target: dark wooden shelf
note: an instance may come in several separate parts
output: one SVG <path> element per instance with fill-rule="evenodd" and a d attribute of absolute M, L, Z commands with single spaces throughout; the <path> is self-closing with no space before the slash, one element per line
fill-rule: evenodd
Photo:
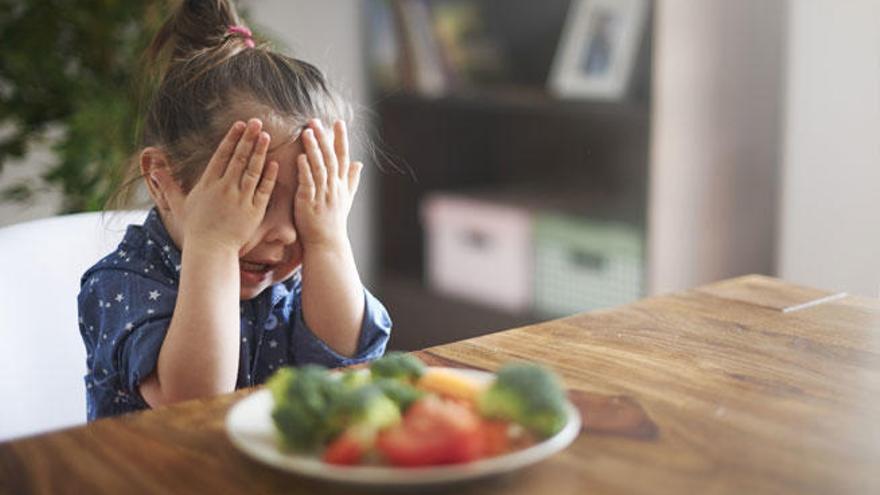
<path fill-rule="evenodd" d="M 573 209 L 604 209 L 609 217 L 621 217 L 639 225 L 644 217 L 649 146 L 650 114 L 645 106 L 594 102 L 565 105 L 556 100 L 537 98 L 526 104 L 509 95 L 499 99 L 453 96 L 437 100 L 409 94 L 400 94 L 386 98 L 377 106 L 380 145 L 389 151 L 394 160 L 382 162 L 385 169 L 407 169 L 407 174 L 386 173 L 381 175 L 379 185 L 379 204 L 382 226 L 380 241 L 380 262 L 384 270 L 417 276 L 422 273 L 422 226 L 419 216 L 421 201 L 433 191 L 455 191 L 494 188 L 531 188 L 536 191 L 572 190 L 583 198 Z M 596 200 L 601 197 L 589 191 L 602 191 L 603 204 Z M 608 211 L 622 205 L 619 212 Z"/>
<path fill-rule="evenodd" d="M 646 227 L 651 118 L 652 21 L 642 39 L 624 98 L 612 101 L 557 97 L 546 85 L 570 3 L 566 0 L 472 1 L 482 11 L 486 32 L 508 56 L 508 66 L 500 77 L 469 77 L 449 79 L 456 85 L 437 97 L 421 94 L 409 89 L 390 89 L 374 86 L 370 105 L 375 122 L 376 161 L 384 171 L 377 183 L 379 282 L 377 287 L 396 324 L 389 347 L 408 351 L 536 322 L 542 318 L 531 314 L 512 314 L 432 292 L 424 286 L 426 226 L 419 214 L 424 199 L 435 193 L 472 194 L 498 202 L 496 195 L 517 195 L 515 206 L 542 212 L 563 212 L 595 220 L 621 221 L 642 229 Z"/>
<path fill-rule="evenodd" d="M 650 102 L 633 99 L 628 99 L 611 101 L 576 98 L 561 98 L 553 95 L 541 88 L 532 87 L 503 86 L 499 87 L 471 88 L 457 89 L 438 96 L 430 96 L 402 90 L 377 95 L 375 103 L 379 105 L 393 104 L 411 107 L 423 105 L 460 109 L 472 109 L 478 111 L 528 112 L 566 114 L 595 118 L 606 116 L 626 116 L 635 120 L 646 120 L 650 112 Z"/>

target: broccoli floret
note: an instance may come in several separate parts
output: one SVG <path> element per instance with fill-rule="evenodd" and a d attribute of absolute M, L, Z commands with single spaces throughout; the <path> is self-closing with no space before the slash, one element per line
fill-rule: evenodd
<path fill-rule="evenodd" d="M 274 398 L 272 417 L 281 437 L 284 448 L 291 450 L 310 450 L 320 445 L 328 438 L 327 415 L 333 404 L 337 402 L 344 391 L 342 383 L 324 368 L 316 365 L 308 365 L 298 369 L 284 368 L 280 370 L 268 381 L 267 385 Z"/>
<path fill-rule="evenodd" d="M 390 399 L 399 407 L 401 411 L 406 411 L 412 403 L 425 395 L 424 391 L 420 390 L 405 382 L 387 378 L 380 378 L 373 383 Z"/>
<path fill-rule="evenodd" d="M 384 378 L 400 379 L 413 382 L 423 375 L 425 368 L 424 363 L 419 359 L 413 355 L 401 352 L 392 352 L 387 354 L 383 357 L 371 363 L 370 368 L 373 379 Z"/>
<path fill-rule="evenodd" d="M 361 431 L 375 432 L 399 422 L 401 418 L 400 410 L 396 404 L 384 394 L 381 388 L 375 385 L 370 384 L 347 390 L 338 396 L 327 412 L 327 423 L 326 430 L 331 438 L 347 428 L 357 428 Z"/>
<path fill-rule="evenodd" d="M 478 408 L 485 417 L 498 418 L 513 421 L 543 436 L 550 436 L 558 432 L 566 422 L 565 402 L 566 398 L 558 379 L 552 372 L 535 364 L 523 363 L 512 363 L 502 367 L 497 373 L 495 382 L 478 398 Z"/>
<path fill-rule="evenodd" d="M 323 438 L 320 434 L 320 418 L 316 418 L 312 412 L 304 408 L 300 404 L 293 402 L 276 403 L 271 415 L 277 429 L 280 434 L 281 443 L 283 450 L 304 451 L 311 450 L 322 443 Z"/>
<path fill-rule="evenodd" d="M 269 379 L 266 383 L 266 387 L 269 389 L 276 404 L 282 401 L 287 397 L 296 377 L 296 370 L 292 367 L 284 367 L 276 371 Z"/>
<path fill-rule="evenodd" d="M 371 376 L 368 369 L 349 369 L 343 372 L 342 372 L 340 380 L 344 387 L 349 390 L 354 389 L 369 384 L 371 380 Z"/>

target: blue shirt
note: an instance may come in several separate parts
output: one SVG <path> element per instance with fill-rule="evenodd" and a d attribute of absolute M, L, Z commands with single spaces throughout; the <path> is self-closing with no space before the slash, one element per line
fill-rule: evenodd
<path fill-rule="evenodd" d="M 87 373 L 85 377 L 88 420 L 150 407 L 139 394 L 138 386 L 156 367 L 157 359 L 174 310 L 179 280 L 181 255 L 154 208 L 142 225 L 130 225 L 117 249 L 84 273 L 78 298 L 80 332 L 87 351 Z M 240 357 L 236 388 L 261 384 L 281 366 L 316 363 L 330 367 L 345 366 L 380 357 L 384 352 L 391 328 L 391 320 L 383 305 L 365 289 L 365 312 L 355 357 L 343 357 L 330 348 L 307 327 L 303 319 L 301 303 L 301 277 L 298 271 L 292 278 L 268 288 L 255 298 L 240 303 Z"/>

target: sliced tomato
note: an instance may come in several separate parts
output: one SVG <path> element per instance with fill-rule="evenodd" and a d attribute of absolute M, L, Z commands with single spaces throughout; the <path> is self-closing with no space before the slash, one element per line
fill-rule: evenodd
<path fill-rule="evenodd" d="M 452 401 L 429 396 L 414 403 L 407 411 L 401 423 L 380 433 L 376 445 L 378 449 L 392 465 L 411 467 L 465 462 L 477 459 L 483 454 L 485 438 L 481 430 L 481 419 L 472 409 Z"/>
<path fill-rule="evenodd" d="M 353 465 L 359 463 L 366 452 L 368 448 L 358 436 L 347 431 L 343 433 L 328 445 L 322 456 L 324 462 L 332 464 L 343 465 Z"/>

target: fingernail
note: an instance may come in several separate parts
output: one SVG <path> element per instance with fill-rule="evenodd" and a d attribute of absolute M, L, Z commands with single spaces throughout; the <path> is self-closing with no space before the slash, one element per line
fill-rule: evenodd
<path fill-rule="evenodd" d="M 240 121 L 236 121 L 233 125 L 233 128 L 237 131 L 241 131 L 246 125 L 244 122 Z"/>

